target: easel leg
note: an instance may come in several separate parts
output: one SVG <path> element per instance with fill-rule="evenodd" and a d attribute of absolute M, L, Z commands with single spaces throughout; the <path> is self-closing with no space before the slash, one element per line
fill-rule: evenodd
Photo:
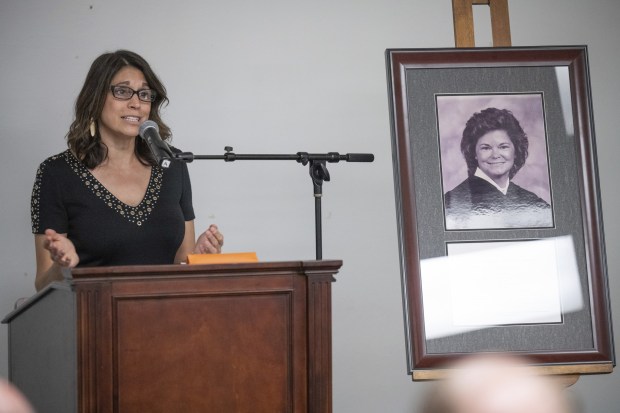
<path fill-rule="evenodd" d="M 475 47 L 473 12 L 472 5 L 486 5 L 490 6 L 491 23 L 494 47 L 511 47 L 511 41 L 508 8 L 508 0 L 452 0 L 455 37 L 455 44 L 457 48 L 468 47 Z"/>

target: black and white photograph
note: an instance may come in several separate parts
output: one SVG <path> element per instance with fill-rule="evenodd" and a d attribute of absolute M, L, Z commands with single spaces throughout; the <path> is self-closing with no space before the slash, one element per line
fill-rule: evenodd
<path fill-rule="evenodd" d="M 446 230 L 475 229 L 532 228 L 553 227 L 553 215 L 547 156 L 543 103 L 542 93 L 532 94 L 441 95 L 436 97 L 446 224 Z"/>

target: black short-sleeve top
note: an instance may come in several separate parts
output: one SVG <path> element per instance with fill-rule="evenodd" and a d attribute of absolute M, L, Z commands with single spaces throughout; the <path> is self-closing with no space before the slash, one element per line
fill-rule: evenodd
<path fill-rule="evenodd" d="M 138 206 L 130 206 L 120 201 L 95 178 L 86 166 L 74 156 L 69 149 L 42 162 L 37 171 L 31 199 L 32 233 L 43 234 L 46 229 L 53 229 L 59 233 L 65 233 L 74 244 L 80 259 L 79 266 L 141 265 L 154 264 L 171 264 L 184 237 L 186 221 L 194 220 L 190 180 L 187 165 L 181 162 L 173 162 L 169 168 L 152 167 L 151 175 L 145 196 Z"/>

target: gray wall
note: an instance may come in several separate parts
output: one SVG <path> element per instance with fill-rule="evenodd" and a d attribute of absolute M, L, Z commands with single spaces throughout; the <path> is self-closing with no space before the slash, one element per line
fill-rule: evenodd
<path fill-rule="evenodd" d="M 175 146 L 198 153 L 220 154 L 228 144 L 240 153 L 293 153 L 301 151 L 373 152 L 377 158 L 373 164 L 341 164 L 330 166 L 332 181 L 324 185 L 324 257 L 345 260 L 333 293 L 334 408 L 336 412 L 412 412 L 429 384 L 412 382 L 406 371 L 384 55 L 386 47 L 453 47 L 451 0 L 353 0 L 301 2 L 296 0 L 164 1 L 1 0 L 0 7 L 0 137 L 2 144 L 0 238 L 0 314 L 9 313 L 16 298 L 34 293 L 34 252 L 29 220 L 29 197 L 37 166 L 45 157 L 62 151 L 74 101 L 91 61 L 100 53 L 120 48 L 135 50 L 148 59 L 168 87 L 171 103 L 163 115 L 173 130 Z M 194 187 L 198 229 L 216 221 L 226 235 L 226 251 L 256 250 L 262 260 L 312 259 L 314 255 L 312 187 L 306 169 L 294 163 L 272 163 L 204 161 L 189 165 Z M 616 0 L 513 0 L 510 5 L 513 46 L 588 44 L 612 300 L 616 314 L 620 314 L 620 195 L 618 188 L 620 141 L 617 134 L 620 52 L 620 3 Z M 620 377 L 616 374 L 581 378 L 572 389 L 589 413 L 616 412 L 620 403 Z M 7 374 L 7 331 L 0 326 L 0 377 Z"/>

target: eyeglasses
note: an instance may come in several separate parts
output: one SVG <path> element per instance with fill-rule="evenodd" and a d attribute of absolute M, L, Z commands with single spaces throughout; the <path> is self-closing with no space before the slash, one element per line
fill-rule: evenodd
<path fill-rule="evenodd" d="M 121 100 L 130 100 L 134 94 L 137 94 L 139 100 L 145 102 L 154 102 L 157 95 L 155 91 L 151 89 L 146 89 L 134 90 L 127 86 L 119 85 L 112 85 L 110 88 L 114 97 Z"/>

